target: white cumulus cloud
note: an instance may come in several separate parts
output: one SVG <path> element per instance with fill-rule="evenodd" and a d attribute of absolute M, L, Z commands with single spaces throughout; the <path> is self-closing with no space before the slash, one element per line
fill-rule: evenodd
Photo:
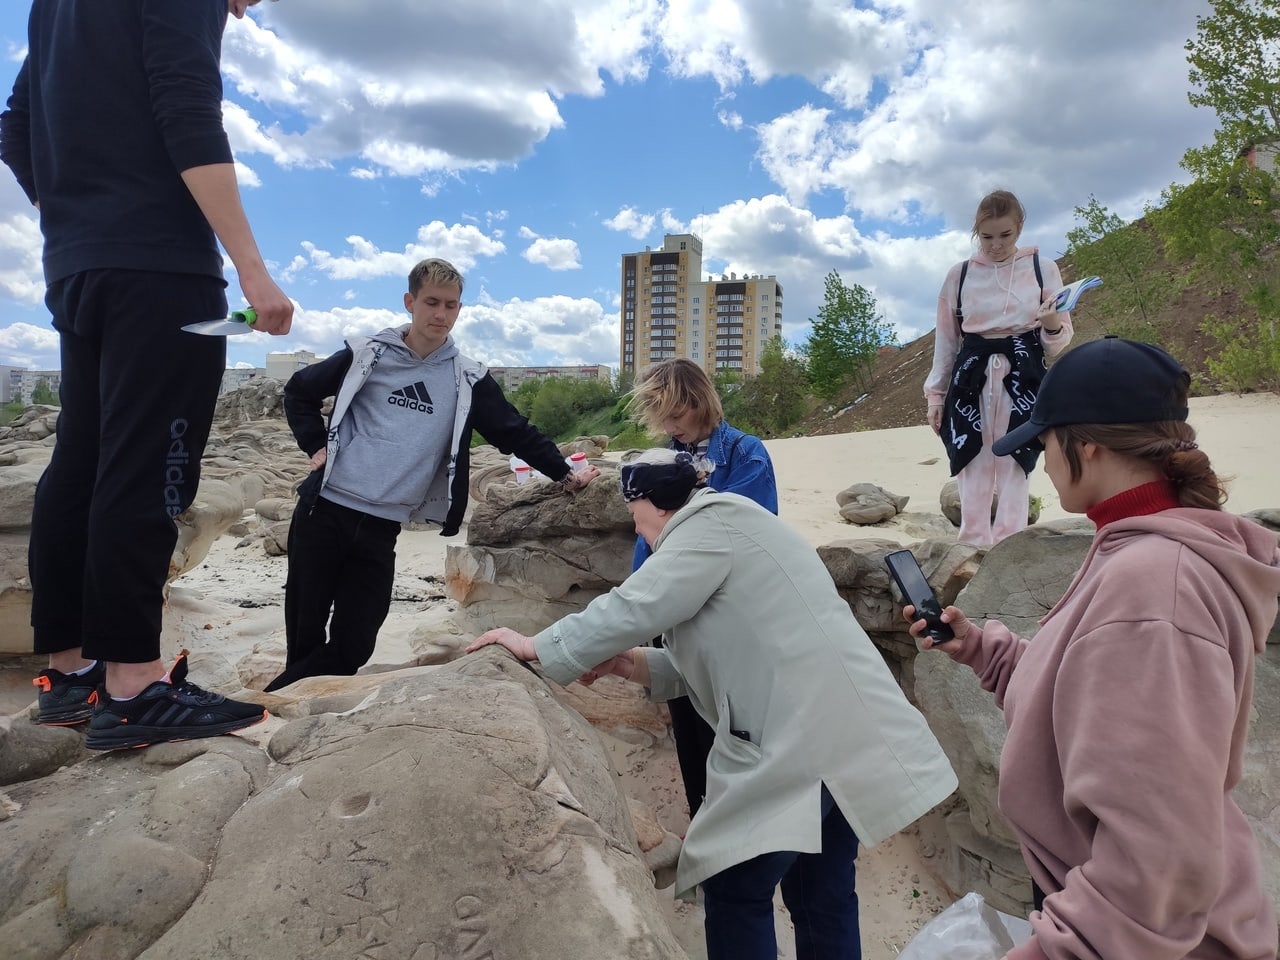
<path fill-rule="evenodd" d="M 603 225 L 612 230 L 628 234 L 638 240 L 646 238 L 654 228 L 656 220 L 653 215 L 640 213 L 630 206 L 623 206 L 614 217 L 604 220 Z"/>
<path fill-rule="evenodd" d="M 42 254 L 43 240 L 37 219 L 26 213 L 14 212 L 0 218 L 0 294 L 26 304 L 37 304 L 43 301 L 45 289 L 42 267 Z M 13 192 L 23 196 L 15 187 Z"/>
<path fill-rule="evenodd" d="M 554 271 L 574 270 L 582 267 L 578 244 L 573 239 L 557 238 L 538 238 L 521 254 L 528 262 L 543 265 Z"/>
<path fill-rule="evenodd" d="M 454 333 L 464 351 L 494 365 L 523 365 L 540 364 L 573 365 L 602 362 L 602 358 L 616 358 L 618 351 L 618 314 L 616 310 L 608 311 L 595 299 L 555 296 L 498 301 L 482 290 L 474 304 L 464 306 Z M 616 367 L 616 359 L 609 364 Z"/>
<path fill-rule="evenodd" d="M 38 369 L 56 369 L 59 364 L 59 341 L 57 333 L 49 327 L 42 327 L 18 321 L 0 329 L 0 363 Z"/>
<path fill-rule="evenodd" d="M 742 129 L 744 121 L 741 115 L 734 111 L 722 110 L 717 113 L 717 118 L 722 125 L 728 128 L 736 131 Z"/>
<path fill-rule="evenodd" d="M 475 225 L 456 223 L 448 227 L 441 221 L 433 221 L 418 228 L 415 242 L 408 244 L 400 251 L 384 250 L 362 236 L 354 235 L 345 238 L 351 250 L 345 254 L 333 254 L 308 241 L 302 243 L 311 266 L 332 279 L 345 280 L 365 280 L 380 277 L 406 275 L 415 264 L 428 257 L 443 257 L 465 272 L 475 266 L 481 257 L 494 257 L 506 251 L 503 243 L 488 236 Z"/>

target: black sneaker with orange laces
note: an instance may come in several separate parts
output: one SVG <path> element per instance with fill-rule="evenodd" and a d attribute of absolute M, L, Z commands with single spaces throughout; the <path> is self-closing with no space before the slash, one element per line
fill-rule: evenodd
<path fill-rule="evenodd" d="M 133 699 L 122 701 L 113 700 L 104 690 L 98 695 L 85 744 L 88 749 L 107 750 L 144 747 L 159 743 L 223 735 L 258 723 L 266 719 L 266 710 L 258 705 L 229 699 L 220 694 L 205 690 L 187 680 L 187 651 L 183 650 L 170 672 L 169 681 L 154 681 Z"/>
<path fill-rule="evenodd" d="M 66 674 L 53 668 L 46 669 L 31 681 L 39 690 L 36 722 L 47 725 L 69 726 L 78 724 L 90 719 L 93 709 L 93 695 L 98 686 L 104 682 L 105 674 L 103 663 L 99 661 L 85 674 Z"/>

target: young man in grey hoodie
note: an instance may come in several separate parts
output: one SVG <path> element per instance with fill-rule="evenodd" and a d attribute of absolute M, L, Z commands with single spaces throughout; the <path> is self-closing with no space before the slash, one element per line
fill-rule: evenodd
<path fill-rule="evenodd" d="M 451 263 L 434 257 L 418 263 L 410 273 L 404 301 L 411 323 L 367 337 L 352 338 L 340 352 L 293 375 L 286 385 L 284 403 L 288 423 L 315 471 L 301 486 L 289 533 L 285 612 L 287 652 L 286 669 L 265 688 L 271 692 L 310 675 L 353 675 L 370 657 L 391 600 L 396 540 L 404 521 L 440 522 L 443 536 L 457 534 L 467 503 L 470 439 L 474 428 L 504 453 L 514 453 L 569 490 L 581 489 L 600 472 L 593 467 L 574 474 L 553 441 L 532 426 L 508 401 L 483 364 L 460 353 L 450 334 L 460 312 L 463 277 Z M 327 430 L 321 410 L 324 399 L 336 397 Z"/>

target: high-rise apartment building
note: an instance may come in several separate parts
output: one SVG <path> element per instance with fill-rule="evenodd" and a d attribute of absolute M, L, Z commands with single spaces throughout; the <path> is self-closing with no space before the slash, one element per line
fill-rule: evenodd
<path fill-rule="evenodd" d="M 620 370 L 633 373 L 663 359 L 685 357 L 698 363 L 710 374 L 726 368 L 757 374 L 764 345 L 782 331 L 782 287 L 775 276 L 724 274 L 719 280 L 702 275 L 702 240 L 693 234 L 665 235 L 662 250 L 628 254 L 622 256 Z"/>

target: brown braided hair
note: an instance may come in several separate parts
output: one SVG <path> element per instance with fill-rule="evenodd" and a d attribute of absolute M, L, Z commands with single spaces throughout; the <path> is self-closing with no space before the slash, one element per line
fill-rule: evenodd
<path fill-rule="evenodd" d="M 1089 441 L 1122 456 L 1134 457 L 1156 466 L 1171 482 L 1181 506 L 1220 510 L 1227 499 L 1226 481 L 1215 473 L 1208 457 L 1197 445 L 1195 430 L 1186 421 L 1173 420 L 1142 423 L 1100 424 L 1076 424 L 1053 427 L 1073 481 L 1078 481 L 1082 474 L 1081 446 Z M 1170 407 L 1185 407 L 1187 399 L 1187 385 L 1180 382 L 1174 389 Z"/>

